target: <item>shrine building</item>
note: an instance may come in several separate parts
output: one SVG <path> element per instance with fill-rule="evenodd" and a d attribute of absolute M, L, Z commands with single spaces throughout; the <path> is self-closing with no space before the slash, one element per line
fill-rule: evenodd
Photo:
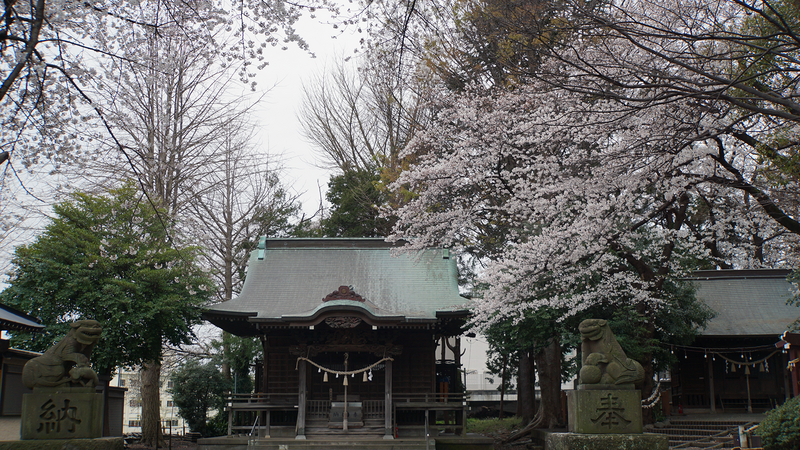
<path fill-rule="evenodd" d="M 465 299 L 459 295 L 456 262 L 447 249 L 433 249 L 411 254 L 396 251 L 400 245 L 377 239 L 262 239 L 251 255 L 244 285 L 239 297 L 207 308 L 203 318 L 233 335 L 258 337 L 263 345 L 263 363 L 256 372 L 257 394 L 234 396 L 228 404 L 229 434 L 258 428 L 260 439 L 278 438 L 307 439 L 345 435 L 384 440 L 416 436 L 423 437 L 446 431 L 456 435 L 464 433 L 466 403 L 462 387 L 460 336 L 468 316 Z"/>

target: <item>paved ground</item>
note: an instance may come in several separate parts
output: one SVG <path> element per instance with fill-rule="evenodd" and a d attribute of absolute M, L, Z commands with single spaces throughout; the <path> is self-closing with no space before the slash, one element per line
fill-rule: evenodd
<path fill-rule="evenodd" d="M 670 419 L 677 420 L 720 421 L 735 420 L 744 420 L 750 422 L 761 422 L 764 418 L 766 414 L 738 414 L 726 413 L 724 414 L 689 414 L 680 416 L 674 415 Z M 15 440 L 19 440 L 20 420 L 18 417 L 0 417 L 0 441 Z M 172 449 L 179 450 L 193 450 L 197 449 L 197 444 L 186 441 L 178 440 L 172 440 Z M 154 448 L 135 443 L 131 443 L 126 447 L 133 450 L 149 450 Z M 524 448 L 525 444 L 520 443 L 520 447 L 508 447 L 511 448 Z M 168 441 L 167 443 L 166 449 L 170 449 Z"/>
<path fill-rule="evenodd" d="M 0 441 L 19 440 L 20 436 L 20 417 L 0 417 Z"/>
<path fill-rule="evenodd" d="M 196 450 L 199 444 L 186 441 L 173 440 L 171 444 L 168 439 L 165 447 L 158 447 L 166 450 L 170 449 L 175 450 Z M 136 450 L 150 450 L 156 447 L 143 446 L 145 445 L 135 443 L 131 443 L 126 446 L 127 449 Z"/>

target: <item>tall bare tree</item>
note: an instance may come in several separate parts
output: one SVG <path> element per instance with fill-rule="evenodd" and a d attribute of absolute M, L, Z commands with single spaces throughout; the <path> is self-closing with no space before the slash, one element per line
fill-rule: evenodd
<path fill-rule="evenodd" d="M 299 115 L 304 136 L 317 150 L 319 163 L 326 168 L 335 168 L 342 172 L 353 170 L 396 169 L 399 163 L 399 154 L 414 133 L 425 120 L 424 101 L 429 84 L 424 71 L 411 71 L 400 76 L 396 69 L 396 59 L 386 52 L 376 48 L 369 51 L 370 56 L 357 60 L 344 60 L 338 63 L 328 72 L 319 75 L 303 87 L 303 99 Z"/>
<path fill-rule="evenodd" d="M 193 195 L 188 208 L 192 218 L 189 224 L 199 236 L 199 241 L 206 250 L 207 263 L 217 280 L 219 301 L 228 301 L 240 290 L 250 252 L 256 247 L 260 236 L 286 236 L 293 228 L 292 219 L 298 214 L 300 207 L 296 196 L 290 194 L 281 183 L 281 169 L 278 162 L 270 161 L 262 155 L 255 152 L 251 145 L 252 137 L 248 132 L 253 129 L 245 124 L 232 127 L 219 144 L 216 154 L 219 159 L 214 165 L 214 169 L 189 187 Z"/>
<path fill-rule="evenodd" d="M 177 241 L 192 236 L 183 225 L 192 210 L 189 205 L 215 186 L 204 182 L 225 168 L 231 148 L 226 146 L 226 139 L 234 135 L 248 109 L 241 95 L 233 95 L 229 86 L 235 85 L 235 77 L 208 45 L 212 40 L 197 38 L 208 32 L 200 21 L 193 21 L 195 10 L 188 9 L 172 12 L 176 19 L 173 25 L 119 36 L 125 48 L 119 51 L 125 56 L 103 67 L 105 83 L 98 85 L 93 97 L 102 99 L 105 120 L 115 132 L 106 141 L 109 156 L 100 159 L 91 166 L 91 173 L 107 176 L 106 183 L 113 184 L 120 177 L 137 179 L 149 200 L 165 210 L 164 224 L 177 224 L 171 228 L 171 238 Z M 161 362 L 157 359 L 142 364 L 142 436 L 149 446 L 161 442 L 159 396 Z"/>

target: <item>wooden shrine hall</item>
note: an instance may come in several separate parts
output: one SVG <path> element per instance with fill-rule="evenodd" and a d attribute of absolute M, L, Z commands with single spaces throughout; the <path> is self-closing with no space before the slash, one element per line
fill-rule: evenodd
<path fill-rule="evenodd" d="M 687 412 L 735 413 L 740 412 L 763 412 L 783 403 L 798 392 L 797 374 L 787 368 L 790 355 L 786 354 L 781 337 L 800 316 L 800 309 L 786 302 L 792 295 L 793 287 L 786 279 L 790 271 L 775 269 L 750 269 L 746 270 L 715 270 L 695 271 L 690 279 L 695 285 L 697 298 L 714 311 L 715 315 L 697 337 L 692 345 L 673 349 L 678 361 L 672 369 L 671 401 L 673 414 L 680 409 Z"/>
<path fill-rule="evenodd" d="M 263 346 L 263 366 L 257 370 L 257 394 L 234 395 L 228 404 L 229 434 L 257 430 L 260 438 L 279 437 L 297 439 L 337 436 L 358 436 L 383 440 L 415 436 L 435 435 L 437 427 L 461 435 L 464 431 L 466 404 L 460 380 L 460 336 L 467 318 L 466 300 L 459 295 L 455 259 L 450 259 L 448 250 L 439 249 L 413 254 L 397 253 L 395 245 L 379 239 L 262 239 L 251 256 L 244 285 L 238 298 L 209 307 L 203 318 L 234 335 L 259 337 Z"/>

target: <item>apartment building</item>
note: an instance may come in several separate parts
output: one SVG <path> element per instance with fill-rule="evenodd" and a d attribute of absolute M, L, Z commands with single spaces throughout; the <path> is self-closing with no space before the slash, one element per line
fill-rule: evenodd
<path fill-rule="evenodd" d="M 141 433 L 141 414 L 142 410 L 140 386 L 140 376 L 138 370 L 120 369 L 109 384 L 126 389 L 123 410 L 123 435 Z M 183 435 L 189 431 L 188 427 L 178 413 L 178 409 L 175 405 L 169 390 L 172 386 L 172 381 L 162 373 L 160 395 L 162 428 L 163 434 Z"/>

